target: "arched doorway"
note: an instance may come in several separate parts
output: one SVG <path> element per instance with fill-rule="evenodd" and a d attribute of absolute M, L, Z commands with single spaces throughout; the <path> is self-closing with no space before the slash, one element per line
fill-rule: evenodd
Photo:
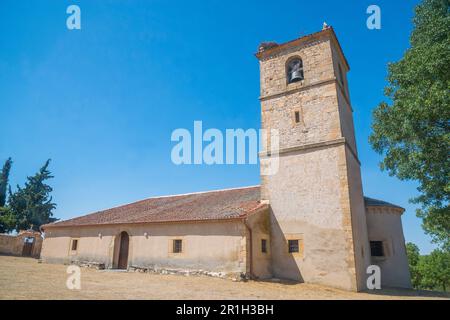
<path fill-rule="evenodd" d="M 128 265 L 128 261 L 129 241 L 129 236 L 127 232 L 124 231 L 120 233 L 120 239 L 118 244 L 119 246 L 118 258 L 117 267 L 119 269 L 127 269 Z"/>

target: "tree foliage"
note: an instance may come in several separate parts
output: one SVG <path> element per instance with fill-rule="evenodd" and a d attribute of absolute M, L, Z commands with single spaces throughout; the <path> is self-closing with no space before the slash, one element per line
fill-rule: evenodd
<path fill-rule="evenodd" d="M 390 102 L 381 102 L 373 112 L 372 134 L 369 139 L 373 149 L 384 156 L 381 165 L 382 169 L 402 180 L 415 180 L 419 182 L 419 196 L 412 201 L 421 204 L 421 209 L 417 213 L 423 220 L 423 229 L 433 237 L 433 241 L 439 243 L 448 249 L 450 242 L 450 211 L 449 204 L 450 182 L 450 101 L 450 27 L 449 0 L 424 0 L 416 9 L 413 31 L 410 38 L 411 45 L 401 60 L 388 66 L 388 84 L 384 92 Z"/>
<path fill-rule="evenodd" d="M 19 230 L 32 228 L 37 231 L 41 225 L 57 220 L 53 216 L 52 210 L 56 208 L 56 204 L 52 202 L 52 198 L 50 195 L 52 188 L 47 184 L 45 182 L 53 177 L 48 169 L 50 162 L 50 158 L 39 171 L 34 176 L 28 177 L 24 187 L 17 186 L 16 192 L 12 193 L 11 188 L 9 191 L 9 195 L 8 204 L 10 209 L 16 220 L 15 229 Z"/>
<path fill-rule="evenodd" d="M 14 215 L 8 207 L 0 207 L 0 233 L 8 233 L 14 230 L 16 225 L 16 220 Z"/>
<path fill-rule="evenodd" d="M 419 271 L 418 270 L 418 266 L 420 258 L 420 252 L 418 246 L 412 243 L 407 243 L 406 246 L 408 260 L 409 264 L 409 268 L 411 276 L 411 281 L 414 288 L 419 288 L 421 280 Z"/>
<path fill-rule="evenodd" d="M 6 201 L 6 192 L 8 187 L 9 175 L 11 169 L 12 163 L 11 158 L 8 158 L 5 162 L 0 173 L 0 233 L 7 233 L 13 230 L 15 226 L 15 220 L 14 216 L 9 208 L 5 207 Z"/>
<path fill-rule="evenodd" d="M 1 171 L 0 172 L 0 207 L 4 207 L 6 203 L 6 195 L 8 186 L 9 176 L 10 171 L 12 164 L 12 159 L 8 158 L 5 162 Z"/>
<path fill-rule="evenodd" d="M 415 289 L 425 289 L 447 291 L 450 286 L 450 252 L 446 250 L 437 249 L 433 251 L 428 255 L 420 255 L 419 248 L 414 244 L 408 243 L 406 245 L 412 284 Z"/>
<path fill-rule="evenodd" d="M 445 291 L 449 289 L 450 281 L 450 254 L 448 251 L 438 250 L 433 250 L 429 255 L 421 256 L 417 267 L 419 275 L 421 276 L 420 287 L 424 289 L 440 290 Z"/>

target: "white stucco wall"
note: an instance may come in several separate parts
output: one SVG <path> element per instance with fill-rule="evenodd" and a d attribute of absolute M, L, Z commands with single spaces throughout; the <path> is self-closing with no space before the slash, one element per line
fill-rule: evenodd
<path fill-rule="evenodd" d="M 371 263 L 377 265 L 381 268 L 381 286 L 392 287 L 411 288 L 411 282 L 405 243 L 401 219 L 402 210 L 388 207 L 367 207 L 366 212 L 369 240 L 372 241 L 383 241 L 383 246 L 386 257 L 372 257 Z"/>
<path fill-rule="evenodd" d="M 41 256 L 45 262 L 64 263 L 69 263 L 73 261 L 84 261 L 104 263 L 107 269 L 113 267 L 114 249 L 115 239 L 123 230 L 129 234 L 129 245 L 128 266 L 151 267 L 196 270 L 219 271 L 229 273 L 246 273 L 246 232 L 245 225 L 240 221 L 224 222 L 170 223 L 164 224 L 142 224 L 130 225 L 48 228 L 43 245 Z M 173 239 L 183 239 L 183 252 L 175 254 L 170 252 Z M 75 253 L 70 250 L 71 239 L 78 239 L 78 248 Z"/>

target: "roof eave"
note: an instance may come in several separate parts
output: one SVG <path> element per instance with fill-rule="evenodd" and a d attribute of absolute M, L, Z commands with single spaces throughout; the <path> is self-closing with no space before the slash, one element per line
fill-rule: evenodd
<path fill-rule="evenodd" d="M 396 211 L 401 215 L 407 210 L 403 208 L 398 206 L 390 205 L 365 205 L 366 208 L 386 209 L 390 209 Z"/>
<path fill-rule="evenodd" d="M 195 223 L 218 222 L 230 222 L 234 221 L 243 220 L 248 216 L 246 215 L 242 216 L 234 217 L 227 218 L 207 219 L 200 219 L 178 220 L 173 220 L 151 221 L 124 222 L 114 223 L 100 223 L 69 225 L 47 225 L 41 226 L 42 230 L 48 229 L 65 228 L 91 227 L 97 227 L 125 225 L 160 224 L 170 224 L 191 223 Z"/>

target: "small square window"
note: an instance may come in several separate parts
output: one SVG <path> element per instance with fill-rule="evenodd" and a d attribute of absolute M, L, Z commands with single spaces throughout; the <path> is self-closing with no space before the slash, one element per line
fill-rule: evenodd
<path fill-rule="evenodd" d="M 261 252 L 263 253 L 267 253 L 267 240 L 265 239 L 261 239 Z"/>
<path fill-rule="evenodd" d="M 288 240 L 288 247 L 289 253 L 298 253 L 299 251 L 299 240 Z"/>
<path fill-rule="evenodd" d="M 181 253 L 182 251 L 182 240 L 180 239 L 176 239 L 174 240 L 173 241 L 173 253 Z"/>
<path fill-rule="evenodd" d="M 295 123 L 299 123 L 300 121 L 300 113 L 299 111 L 295 111 L 294 115 L 295 117 Z"/>
<path fill-rule="evenodd" d="M 72 239 L 72 244 L 71 249 L 72 251 L 76 251 L 78 246 L 78 241 L 79 240 L 75 239 L 73 241 Z"/>
<path fill-rule="evenodd" d="M 384 255 L 383 241 L 370 241 L 371 256 L 376 257 L 383 257 Z"/>

